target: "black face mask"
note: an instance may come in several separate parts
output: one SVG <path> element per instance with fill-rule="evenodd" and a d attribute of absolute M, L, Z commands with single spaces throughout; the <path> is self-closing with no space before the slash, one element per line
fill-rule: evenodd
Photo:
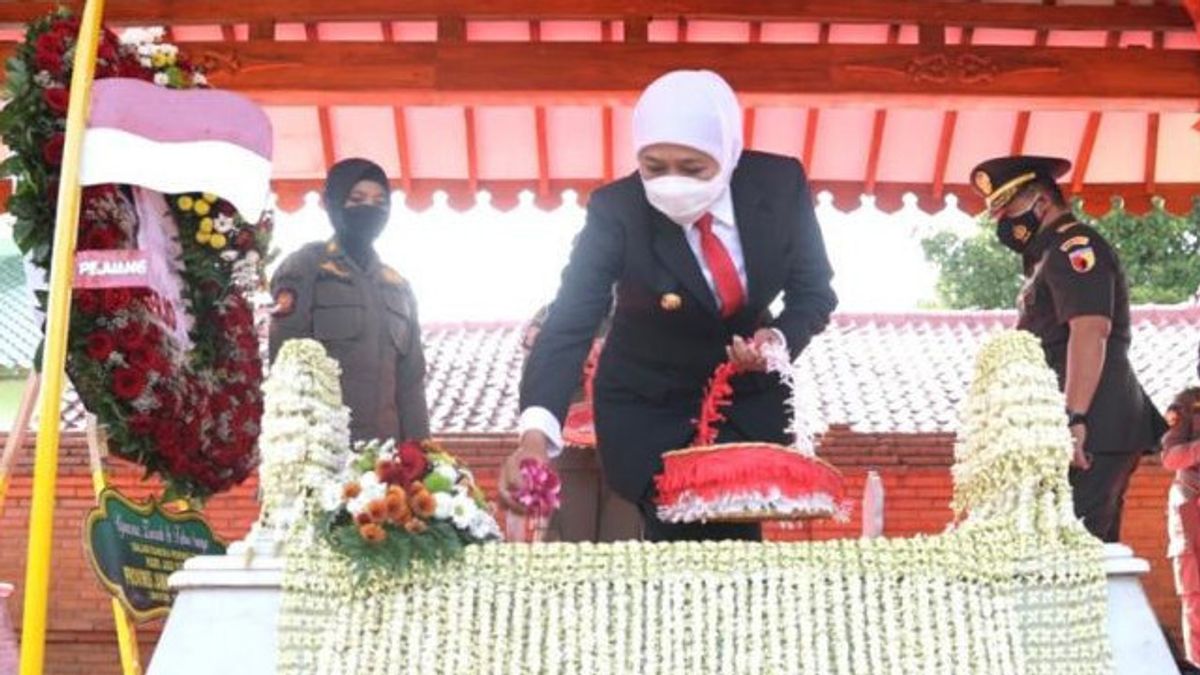
<path fill-rule="evenodd" d="M 1032 241 L 1041 225 L 1041 221 L 1032 208 L 1017 216 L 1002 217 L 998 221 L 996 233 L 998 238 L 1003 245 L 1018 253 L 1023 253 Z"/>
<path fill-rule="evenodd" d="M 349 255 L 361 263 L 386 224 L 389 214 L 389 210 L 373 205 L 359 205 L 341 209 L 336 227 L 338 240 Z"/>

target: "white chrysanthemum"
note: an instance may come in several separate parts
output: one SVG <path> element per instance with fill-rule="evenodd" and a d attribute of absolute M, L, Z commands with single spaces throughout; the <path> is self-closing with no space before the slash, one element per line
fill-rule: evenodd
<path fill-rule="evenodd" d="M 433 516 L 435 519 L 446 520 L 451 519 L 454 505 L 454 500 L 452 494 L 441 492 L 433 493 L 435 501 L 435 508 Z"/>
<path fill-rule="evenodd" d="M 322 509 L 326 511 L 333 511 L 342 505 L 343 501 L 343 487 L 340 483 L 334 482 L 328 482 L 323 485 L 320 495 L 320 504 Z"/>
<path fill-rule="evenodd" d="M 164 86 L 168 85 L 170 81 L 169 77 L 166 73 L 162 72 L 155 73 L 153 78 L 154 84 L 160 86 Z"/>
<path fill-rule="evenodd" d="M 456 495 L 451 498 L 451 517 L 456 528 L 464 530 L 468 529 L 474 516 L 479 510 L 477 504 L 471 499 L 463 495 Z"/>

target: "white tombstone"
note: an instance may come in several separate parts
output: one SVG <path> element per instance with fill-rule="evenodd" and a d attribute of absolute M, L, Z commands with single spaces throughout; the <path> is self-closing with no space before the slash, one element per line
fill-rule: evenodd
<path fill-rule="evenodd" d="M 283 560 L 278 558 L 256 557 L 253 551 L 235 545 L 228 556 L 195 557 L 170 578 L 170 586 L 180 591 L 150 665 L 148 675 L 254 675 L 275 672 L 277 645 L 276 629 L 282 596 Z M 1118 675 L 1161 675 L 1178 672 L 1167 645 L 1138 578 L 1149 571 L 1149 564 L 1123 545 L 1109 544 L 1105 548 L 1109 603 L 1108 626 Z"/>

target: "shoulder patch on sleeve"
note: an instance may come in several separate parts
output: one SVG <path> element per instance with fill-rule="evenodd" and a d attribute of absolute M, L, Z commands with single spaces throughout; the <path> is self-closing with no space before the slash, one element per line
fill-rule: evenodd
<path fill-rule="evenodd" d="M 275 291 L 274 298 L 274 304 L 271 310 L 272 316 L 282 318 L 294 313 L 296 300 L 296 294 L 294 290 L 290 288 L 280 288 Z"/>
<path fill-rule="evenodd" d="M 1089 238 L 1085 236 L 1074 236 L 1063 242 L 1059 247 L 1061 251 L 1068 252 L 1072 249 L 1077 247 L 1088 246 L 1090 242 Z"/>
<path fill-rule="evenodd" d="M 1087 273 L 1095 267 L 1096 259 L 1094 249 L 1090 246 L 1081 246 L 1066 252 L 1072 269 L 1078 273 Z"/>
<path fill-rule="evenodd" d="M 1079 221 L 1072 221 L 1062 225 L 1058 227 L 1056 231 L 1059 233 L 1063 233 L 1071 229 L 1080 225 Z"/>

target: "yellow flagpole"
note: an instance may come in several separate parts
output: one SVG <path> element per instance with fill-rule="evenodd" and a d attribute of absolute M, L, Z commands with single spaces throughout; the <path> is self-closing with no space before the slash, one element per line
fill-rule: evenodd
<path fill-rule="evenodd" d="M 80 31 L 75 51 L 54 234 L 43 365 L 43 389 L 36 449 L 25 584 L 21 647 L 20 675 L 39 675 L 43 672 L 50 572 L 62 394 L 68 335 L 78 217 L 81 203 L 79 175 L 83 138 L 88 112 L 104 4 L 104 0 L 87 0 L 82 14 Z"/>
<path fill-rule="evenodd" d="M 140 655 L 135 625 L 128 613 L 117 598 L 113 596 L 111 603 L 123 675 L 141 675 Z M 94 415 L 89 414 L 87 420 L 87 436 L 89 451 L 89 459 L 95 495 L 98 499 L 108 485 L 108 479 L 104 467 L 103 457 L 106 451 L 107 441 L 105 434 Z"/>

